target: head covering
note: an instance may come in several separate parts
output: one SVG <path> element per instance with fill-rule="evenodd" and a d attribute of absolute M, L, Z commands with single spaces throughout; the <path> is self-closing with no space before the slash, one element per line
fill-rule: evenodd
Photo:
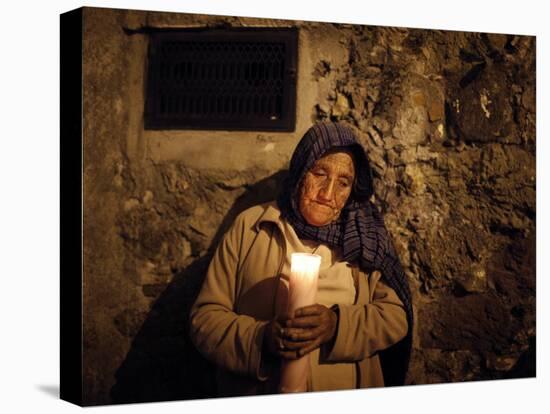
<path fill-rule="evenodd" d="M 408 333 L 403 340 L 380 353 L 385 385 L 403 385 L 411 353 L 413 317 L 409 286 L 405 275 L 381 215 L 374 204 L 369 200 L 373 193 L 372 173 L 364 148 L 360 145 L 351 129 L 339 123 L 315 123 L 305 134 L 297 146 L 290 161 L 289 175 L 277 201 L 283 216 L 293 227 L 299 238 L 319 241 L 342 250 L 344 260 L 357 263 L 364 272 L 380 271 L 384 280 L 396 293 L 405 306 L 408 323 Z M 355 164 L 356 178 L 351 194 L 338 219 L 324 226 L 312 226 L 305 221 L 298 208 L 300 186 L 306 172 L 328 151 L 336 149 L 350 150 Z"/>

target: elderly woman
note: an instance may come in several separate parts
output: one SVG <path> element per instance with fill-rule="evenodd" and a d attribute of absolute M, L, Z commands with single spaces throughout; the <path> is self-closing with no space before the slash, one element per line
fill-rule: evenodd
<path fill-rule="evenodd" d="M 408 284 L 382 220 L 376 208 L 369 200 L 373 193 L 372 177 L 367 156 L 350 129 L 338 123 L 318 123 L 310 128 L 299 143 L 291 159 L 289 176 L 277 201 L 250 208 L 239 215 L 216 250 L 199 295 L 191 311 L 191 337 L 198 351 L 217 365 L 218 394 L 222 396 L 276 393 L 279 389 L 281 361 L 306 356 L 310 358 L 307 386 L 308 391 L 360 388 L 403 384 L 411 347 L 412 313 Z M 290 255 L 295 252 L 314 253 L 321 256 L 316 304 L 299 309 L 292 315 L 287 314 L 287 289 L 290 270 Z"/>

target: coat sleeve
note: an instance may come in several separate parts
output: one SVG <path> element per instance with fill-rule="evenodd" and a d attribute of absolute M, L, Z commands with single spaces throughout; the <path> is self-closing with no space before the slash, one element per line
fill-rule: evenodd
<path fill-rule="evenodd" d="M 408 331 L 408 324 L 404 305 L 393 289 L 388 286 L 376 276 L 374 282 L 370 280 L 371 296 L 368 304 L 338 305 L 339 316 L 336 337 L 330 350 L 324 349 L 325 360 L 331 362 L 346 362 L 359 361 L 371 356 L 377 352 L 385 349 L 398 342 L 405 337 Z"/>
<path fill-rule="evenodd" d="M 260 371 L 261 354 L 264 331 L 267 322 L 257 320 L 249 316 L 237 314 L 234 310 L 238 282 L 237 278 L 240 252 L 245 227 L 242 217 L 238 217 L 219 245 L 208 268 L 207 274 L 199 294 L 190 312 L 190 335 L 195 346 L 203 356 L 228 371 L 262 380 L 266 379 Z"/>

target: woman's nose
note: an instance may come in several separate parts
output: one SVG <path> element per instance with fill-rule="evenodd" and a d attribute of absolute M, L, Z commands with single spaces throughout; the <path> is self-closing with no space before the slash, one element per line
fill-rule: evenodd
<path fill-rule="evenodd" d="M 334 194 L 335 184 L 335 180 L 334 180 L 328 179 L 330 180 L 325 181 L 322 186 L 319 192 L 319 198 L 323 200 L 329 201 L 333 199 Z"/>

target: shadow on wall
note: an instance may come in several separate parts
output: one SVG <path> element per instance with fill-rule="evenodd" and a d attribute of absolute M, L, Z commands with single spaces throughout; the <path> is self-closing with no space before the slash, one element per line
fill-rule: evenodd
<path fill-rule="evenodd" d="M 251 206 L 274 200 L 288 172 L 281 171 L 253 185 L 247 187 L 245 193 L 235 200 L 222 222 L 208 250 L 207 254 L 197 259 L 181 272 L 174 275 L 173 280 L 153 305 L 145 321 L 133 340 L 127 356 L 115 374 L 116 381 L 110 392 L 112 403 L 126 403 L 211 398 L 216 396 L 215 381 L 215 367 L 201 356 L 191 343 L 188 331 L 188 321 L 190 309 L 196 298 L 201 287 L 212 255 L 219 242 L 238 214 Z"/>

